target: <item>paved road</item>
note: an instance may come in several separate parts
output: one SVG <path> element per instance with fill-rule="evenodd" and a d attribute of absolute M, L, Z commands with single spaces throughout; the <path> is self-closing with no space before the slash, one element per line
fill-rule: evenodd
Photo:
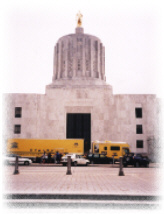
<path fill-rule="evenodd" d="M 125 176 L 118 176 L 119 170 L 118 166 L 113 167 L 110 165 L 97 165 L 86 167 L 72 167 L 71 169 L 72 175 L 66 175 L 67 167 L 57 165 L 57 166 L 46 167 L 46 165 L 40 166 L 31 166 L 23 166 L 19 167 L 19 175 L 13 175 L 14 170 L 14 166 L 4 166 L 4 194 L 7 199 L 4 199 L 9 202 L 11 207 L 16 205 L 22 206 L 22 204 L 33 204 L 35 198 L 35 205 L 41 206 L 45 205 L 58 207 L 60 205 L 68 207 L 74 204 L 80 206 L 85 204 L 85 207 L 94 205 L 102 207 L 102 203 L 106 207 L 112 207 L 116 204 L 123 207 L 127 205 L 130 206 L 137 204 L 143 208 L 148 206 L 149 208 L 152 206 L 156 207 L 160 201 L 158 197 L 163 193 L 160 192 L 161 186 L 161 180 L 162 172 L 160 167 L 154 168 L 153 164 L 150 168 L 124 168 L 124 172 Z"/>

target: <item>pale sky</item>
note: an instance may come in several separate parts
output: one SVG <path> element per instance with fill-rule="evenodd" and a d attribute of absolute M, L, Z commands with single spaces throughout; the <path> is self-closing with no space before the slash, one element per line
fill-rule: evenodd
<path fill-rule="evenodd" d="M 6 93 L 45 93 L 45 86 L 51 82 L 53 73 L 53 49 L 58 39 L 63 36 L 75 32 L 76 22 L 76 14 L 80 11 L 83 15 L 83 24 L 84 32 L 99 37 L 105 47 L 105 67 L 107 83 L 112 85 L 114 94 L 157 94 L 158 98 L 162 96 L 162 80 L 163 66 L 162 62 L 163 44 L 163 8 L 161 4 L 162 1 L 141 0 L 93 0 L 52 0 L 43 1 L 39 0 L 28 1 L 20 0 L 11 1 L 7 0 L 2 7 L 1 30 L 1 42 L 2 46 L 1 51 L 1 64 L 3 77 L 2 81 L 3 85 L 2 91 Z"/>

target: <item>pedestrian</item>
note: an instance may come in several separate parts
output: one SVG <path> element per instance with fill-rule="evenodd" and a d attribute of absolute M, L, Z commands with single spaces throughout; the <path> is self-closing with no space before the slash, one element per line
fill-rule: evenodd
<path fill-rule="evenodd" d="M 45 150 L 42 157 L 42 163 L 45 163 L 46 154 Z"/>
<path fill-rule="evenodd" d="M 62 156 L 63 156 L 61 152 L 59 155 L 59 163 L 60 163 Z"/>
<path fill-rule="evenodd" d="M 54 163 L 56 163 L 56 155 L 55 153 L 53 159 L 54 157 Z"/>
<path fill-rule="evenodd" d="M 49 152 L 48 155 L 48 163 L 51 163 L 51 152 Z"/>
<path fill-rule="evenodd" d="M 60 155 L 58 151 L 56 153 L 56 160 L 58 164 L 60 161 Z"/>

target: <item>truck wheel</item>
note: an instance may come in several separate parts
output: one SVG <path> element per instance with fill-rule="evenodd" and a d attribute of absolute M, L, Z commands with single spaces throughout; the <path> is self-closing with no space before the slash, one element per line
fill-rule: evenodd
<path fill-rule="evenodd" d="M 75 166 L 77 166 L 77 162 L 75 160 L 74 165 Z"/>
<path fill-rule="evenodd" d="M 137 163 L 136 161 L 135 166 L 135 167 L 139 167 L 140 166 L 138 161 Z"/>
<path fill-rule="evenodd" d="M 146 162 L 145 167 L 149 167 L 149 164 L 147 163 Z"/>
<path fill-rule="evenodd" d="M 26 161 L 25 160 L 24 165 L 29 165 L 29 163 L 30 162 Z"/>

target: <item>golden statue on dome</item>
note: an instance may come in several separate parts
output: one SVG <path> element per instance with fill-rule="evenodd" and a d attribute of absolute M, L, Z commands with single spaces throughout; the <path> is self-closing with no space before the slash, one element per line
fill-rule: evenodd
<path fill-rule="evenodd" d="M 80 12 L 79 10 L 79 13 L 76 15 L 77 19 L 77 27 L 81 27 L 82 25 L 82 18 L 83 16 Z"/>

